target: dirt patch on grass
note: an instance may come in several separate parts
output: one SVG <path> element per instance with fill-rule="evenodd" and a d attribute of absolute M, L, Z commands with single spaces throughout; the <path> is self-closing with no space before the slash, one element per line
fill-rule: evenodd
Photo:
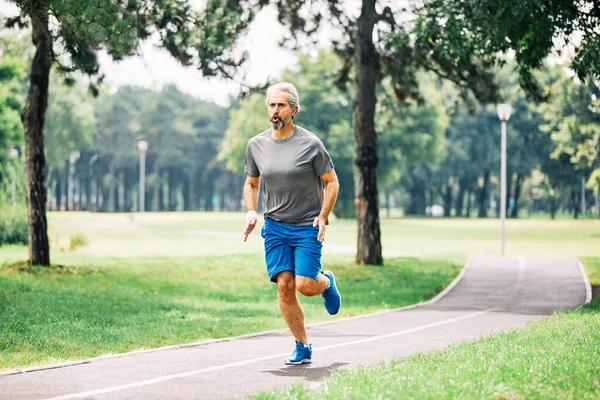
<path fill-rule="evenodd" d="M 1 270 L 20 273 L 24 273 L 34 275 L 53 276 L 62 276 L 80 274 L 90 274 L 98 272 L 98 269 L 88 268 L 82 268 L 78 266 L 67 266 L 58 264 L 54 264 L 49 266 L 32 265 L 27 261 L 20 261 L 18 262 L 9 264 L 5 264 L 0 267 Z"/>

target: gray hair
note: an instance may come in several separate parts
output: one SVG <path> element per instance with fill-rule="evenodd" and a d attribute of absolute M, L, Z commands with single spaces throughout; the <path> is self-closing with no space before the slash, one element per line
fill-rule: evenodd
<path fill-rule="evenodd" d="M 296 88 L 292 83 L 286 82 L 282 82 L 271 85 L 267 90 L 266 95 L 266 104 L 268 108 L 269 102 L 269 96 L 274 93 L 281 92 L 281 91 L 289 93 L 289 103 L 291 108 L 297 108 L 297 112 L 299 112 L 301 108 L 300 105 L 298 92 Z"/>

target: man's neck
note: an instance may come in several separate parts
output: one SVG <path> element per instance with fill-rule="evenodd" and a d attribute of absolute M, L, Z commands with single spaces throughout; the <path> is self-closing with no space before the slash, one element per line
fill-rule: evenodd
<path fill-rule="evenodd" d="M 271 128 L 271 136 L 276 140 L 282 140 L 286 139 L 290 137 L 294 134 L 295 128 L 293 121 L 290 121 L 283 129 L 279 130 L 275 130 Z"/>

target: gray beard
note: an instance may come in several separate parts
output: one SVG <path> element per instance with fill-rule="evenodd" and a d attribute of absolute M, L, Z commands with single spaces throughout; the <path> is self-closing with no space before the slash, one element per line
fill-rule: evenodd
<path fill-rule="evenodd" d="M 279 131 L 281 130 L 290 122 L 291 118 L 290 117 L 287 121 L 279 118 L 277 122 L 273 122 L 271 119 L 271 125 L 273 130 Z"/>

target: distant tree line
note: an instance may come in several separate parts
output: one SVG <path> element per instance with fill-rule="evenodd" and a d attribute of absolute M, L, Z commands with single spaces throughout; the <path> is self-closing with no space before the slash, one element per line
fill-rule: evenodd
<path fill-rule="evenodd" d="M 131 212 L 139 210 L 140 186 L 140 154 L 136 144 L 142 139 L 149 143 L 146 159 L 145 211 L 205 210 L 238 211 L 242 208 L 243 159 L 247 140 L 268 127 L 264 94 L 254 94 L 227 108 L 193 98 L 168 85 L 159 92 L 137 87 L 123 87 L 111 94 L 102 91 L 97 99 L 91 98 L 81 86 L 66 87 L 57 78 L 50 88 L 50 100 L 45 129 L 47 168 L 48 208 L 52 210 L 86 210 L 102 212 Z M 425 101 L 406 104 L 401 109 L 385 90 L 378 91 L 379 105 L 376 120 L 379 137 L 378 161 L 382 215 L 430 215 L 433 206 L 441 206 L 445 217 L 486 217 L 499 215 L 499 120 L 493 107 L 464 102 L 454 87 L 429 74 L 420 74 L 419 79 Z M 528 100 L 517 84 L 518 77 L 509 66 L 497 72 L 502 84 L 512 95 L 513 112 L 508 125 L 508 217 L 541 212 L 554 216 L 561 210 L 579 218 L 583 194 L 587 211 L 595 210 L 598 187 L 594 173 L 594 153 L 583 154 L 582 146 L 598 128 L 597 93 L 595 86 L 575 82 L 558 68 L 547 70 L 539 75 L 551 94 L 548 102 L 538 103 Z M 332 53 L 323 51 L 316 57 L 302 56 L 295 71 L 285 71 L 281 79 L 295 82 L 300 91 L 303 110 L 294 121 L 321 136 L 332 156 L 342 184 L 335 214 L 350 219 L 354 216 L 353 149 L 351 129 L 352 97 L 335 87 L 333 70 L 342 61 Z M 19 150 L 19 124 L 6 106 L 5 125 L 14 127 L 3 135 L 6 150 L 12 142 Z M 19 64 L 6 57 L 4 62 L 12 65 L 11 94 L 17 100 L 24 73 L 14 66 Z M 12 161 L 5 155 L 2 159 L 3 172 Z M 9 180 L 4 172 L 5 200 Z M 19 103 L 6 97 L 6 104 Z M 589 187 L 582 192 L 582 180 Z M 19 180 L 21 200 L 23 182 Z"/>

